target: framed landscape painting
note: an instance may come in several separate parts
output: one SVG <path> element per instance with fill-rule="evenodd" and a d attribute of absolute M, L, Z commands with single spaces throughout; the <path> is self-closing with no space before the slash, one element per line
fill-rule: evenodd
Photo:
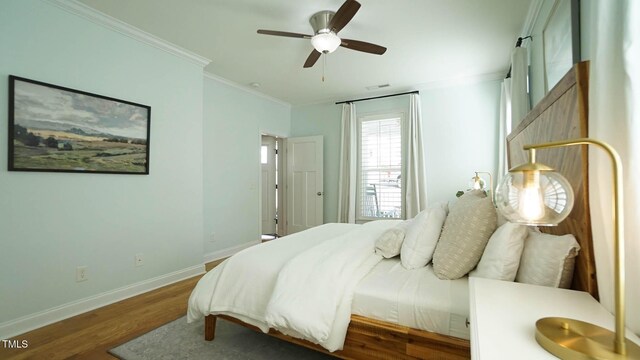
<path fill-rule="evenodd" d="M 38 171 L 127 174 L 149 174 L 149 151 L 150 117 L 151 108 L 148 106 L 9 75 L 9 153 L 8 166 L 10 171 Z"/>

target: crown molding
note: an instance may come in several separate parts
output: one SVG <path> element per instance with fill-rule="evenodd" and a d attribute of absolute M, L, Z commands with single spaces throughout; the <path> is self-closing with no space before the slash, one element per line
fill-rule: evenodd
<path fill-rule="evenodd" d="M 297 107 L 318 105 L 343 101 L 347 98 L 361 98 L 381 96 L 404 92 L 417 91 L 424 91 L 449 88 L 486 82 L 499 81 L 503 80 L 508 69 L 506 67 L 504 71 L 492 73 L 469 76 L 415 84 L 410 86 L 402 86 L 387 88 L 383 91 L 378 91 L 354 94 L 353 95 L 339 98 L 332 97 L 312 102 L 295 105 Z"/>
<path fill-rule="evenodd" d="M 112 30 L 136 40 L 185 59 L 204 68 L 211 60 L 194 53 L 153 35 L 133 26 L 90 7 L 76 0 L 42 0 L 70 13 L 76 15 L 108 29 Z"/>
<path fill-rule="evenodd" d="M 276 98 L 255 90 L 246 86 L 241 85 L 235 82 L 217 75 L 211 73 L 204 70 L 204 77 L 212 80 L 220 82 L 227 85 L 254 95 L 285 106 L 291 108 L 291 104 L 282 100 Z"/>
<path fill-rule="evenodd" d="M 470 85 L 479 83 L 496 81 L 500 80 L 504 80 L 506 72 L 509 70 L 505 68 L 504 71 L 491 73 L 468 76 L 437 81 L 413 85 L 416 90 L 428 90 L 442 88 L 447 88 L 460 86 L 465 85 Z"/>

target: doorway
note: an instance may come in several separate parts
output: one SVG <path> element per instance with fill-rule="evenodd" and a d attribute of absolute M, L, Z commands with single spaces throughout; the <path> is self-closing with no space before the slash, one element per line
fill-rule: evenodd
<path fill-rule="evenodd" d="M 317 136 L 286 138 L 265 134 L 261 134 L 260 161 L 260 205 L 261 237 L 263 242 L 323 224 L 323 200 L 324 196 L 323 183 L 323 136 Z"/>
<path fill-rule="evenodd" d="M 261 149 L 260 153 L 261 173 L 261 237 L 263 241 L 275 239 L 278 235 L 278 142 L 276 137 L 267 135 L 262 135 L 261 140 Z"/>

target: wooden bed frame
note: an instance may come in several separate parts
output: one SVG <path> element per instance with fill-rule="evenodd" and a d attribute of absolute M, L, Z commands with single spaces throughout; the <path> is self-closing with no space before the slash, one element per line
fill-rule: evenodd
<path fill-rule="evenodd" d="M 268 334 L 281 339 L 344 359 L 449 359 L 454 360 L 470 358 L 470 344 L 467 340 L 393 324 L 352 314 L 343 350 L 330 353 L 320 346 L 307 341 L 291 337 L 271 329 Z M 523 145 L 561 139 L 587 137 L 588 63 L 579 63 L 569 72 L 525 118 L 507 139 L 510 166 L 517 165 L 528 161 L 526 153 L 522 149 Z M 538 151 L 538 160 L 559 170 L 572 184 L 576 197 L 574 209 L 567 219 L 557 227 L 541 228 L 542 231 L 557 234 L 573 233 L 583 249 L 577 258 L 572 289 L 586 291 L 597 298 L 597 289 L 589 213 L 588 184 L 587 178 L 588 170 L 586 146 Z M 224 315 L 210 315 L 205 318 L 205 340 L 214 340 L 217 317 L 259 331 L 259 329 L 232 317 Z"/>

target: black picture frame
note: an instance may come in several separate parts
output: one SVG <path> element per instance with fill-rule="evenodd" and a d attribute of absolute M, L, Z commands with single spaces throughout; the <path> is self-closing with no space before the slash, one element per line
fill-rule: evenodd
<path fill-rule="evenodd" d="M 8 140 L 8 171 L 17 171 L 120 174 L 149 175 L 151 107 L 132 102 L 15 76 L 9 75 Z"/>

